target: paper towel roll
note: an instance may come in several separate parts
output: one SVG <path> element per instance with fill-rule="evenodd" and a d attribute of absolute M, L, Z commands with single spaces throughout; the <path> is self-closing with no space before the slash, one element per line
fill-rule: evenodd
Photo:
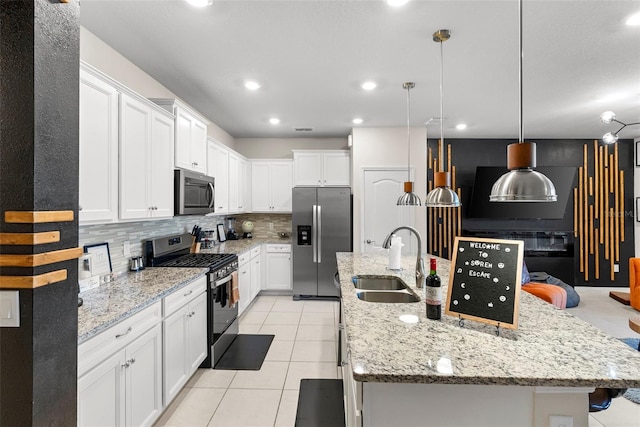
<path fill-rule="evenodd" d="M 402 242 L 401 237 L 392 237 L 391 241 L 391 245 L 389 251 L 389 263 L 388 268 L 391 269 L 396 270 L 401 268 L 400 264 L 401 254 L 401 249 L 403 245 Z"/>

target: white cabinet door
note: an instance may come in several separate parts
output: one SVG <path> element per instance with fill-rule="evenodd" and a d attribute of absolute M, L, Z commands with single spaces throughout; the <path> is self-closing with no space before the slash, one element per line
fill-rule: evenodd
<path fill-rule="evenodd" d="M 204 174 L 207 174 L 207 125 L 200 121 L 194 118 L 192 123 L 191 140 L 191 158 L 194 165 L 192 169 L 197 172 Z"/>
<path fill-rule="evenodd" d="M 266 282 L 264 288 L 268 290 L 292 290 L 291 281 L 291 254 L 286 252 L 282 253 L 266 253 Z"/>
<path fill-rule="evenodd" d="M 151 118 L 151 136 L 149 154 L 151 158 L 149 179 L 151 212 L 152 216 L 157 218 L 164 217 L 172 217 L 174 213 L 174 186 L 173 181 L 174 177 L 173 166 L 174 134 L 174 120 L 165 114 L 156 111 L 152 111 Z"/>
<path fill-rule="evenodd" d="M 251 268 L 250 281 L 251 295 L 250 302 L 257 296 L 261 289 L 262 281 L 261 256 L 257 255 L 251 259 L 251 263 L 250 270 Z"/>
<path fill-rule="evenodd" d="M 188 356 L 189 370 L 190 374 L 195 372 L 207 355 L 207 293 L 202 293 L 191 302 L 189 303 L 188 322 Z"/>
<path fill-rule="evenodd" d="M 322 186 L 350 186 L 351 179 L 350 178 L 351 173 L 350 168 L 351 161 L 349 152 L 345 151 L 338 151 L 334 152 L 323 153 L 323 179 Z"/>
<path fill-rule="evenodd" d="M 166 407 L 173 400 L 187 380 L 189 375 L 187 367 L 187 350 L 188 342 L 187 338 L 188 306 L 185 305 L 163 321 L 163 350 L 164 368 L 163 372 L 164 384 L 164 403 Z"/>
<path fill-rule="evenodd" d="M 82 376 L 78 381 L 78 426 L 103 426 L 108 427 L 125 425 L 125 353 L 124 349 L 110 357 Z"/>
<path fill-rule="evenodd" d="M 80 73 L 79 138 L 79 221 L 109 222 L 118 220 L 118 92 L 113 86 L 81 69 Z"/>
<path fill-rule="evenodd" d="M 271 203 L 272 211 L 277 212 L 292 212 L 292 161 L 285 161 L 283 162 L 273 162 L 271 165 L 271 195 L 272 201 Z"/>
<path fill-rule="evenodd" d="M 239 175 L 240 167 L 239 162 L 240 160 L 238 156 L 230 152 L 229 159 L 229 211 L 233 213 L 239 212 Z"/>
<path fill-rule="evenodd" d="M 251 262 L 249 261 L 239 265 L 238 270 L 238 276 L 239 300 L 238 307 L 239 315 L 248 307 L 251 301 Z"/>
<path fill-rule="evenodd" d="M 125 94 L 121 94 L 120 101 L 120 219 L 136 219 L 149 217 L 151 211 L 147 193 L 147 187 L 150 158 L 148 150 L 151 131 L 151 109 L 140 101 Z"/>
<path fill-rule="evenodd" d="M 251 167 L 251 191 L 252 211 L 267 212 L 272 211 L 271 206 L 271 184 L 270 180 L 271 166 L 269 162 L 252 162 Z"/>
<path fill-rule="evenodd" d="M 297 151 L 294 155 L 294 186 L 322 186 L 322 154 L 317 152 L 302 153 Z"/>
<path fill-rule="evenodd" d="M 178 106 L 174 108 L 176 125 L 175 138 L 175 167 L 184 168 L 204 174 L 207 174 L 207 125 L 197 118 L 185 108 Z"/>
<path fill-rule="evenodd" d="M 159 324 L 144 334 L 126 348 L 125 364 L 126 380 L 126 426 L 151 426 L 158 417 L 162 411 L 162 355 L 161 328 Z"/>
<path fill-rule="evenodd" d="M 207 142 L 208 146 L 207 155 L 208 171 L 208 175 L 215 178 L 214 187 L 215 185 L 215 214 L 226 214 L 229 210 L 229 151 L 210 140 Z"/>
<path fill-rule="evenodd" d="M 176 134 L 175 139 L 175 166 L 181 168 L 189 169 L 190 171 L 194 167 L 192 163 L 191 150 L 192 130 L 194 118 L 185 111 L 177 107 L 175 110 L 176 119 L 175 117 L 175 130 Z"/>
<path fill-rule="evenodd" d="M 248 162 L 244 159 L 240 158 L 239 162 L 238 183 L 238 212 L 240 213 L 247 212 L 249 208 L 248 209 L 247 203 L 249 199 L 248 194 Z"/>

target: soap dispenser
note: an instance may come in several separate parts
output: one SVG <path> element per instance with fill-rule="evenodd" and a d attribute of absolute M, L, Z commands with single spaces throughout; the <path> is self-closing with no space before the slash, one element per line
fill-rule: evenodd
<path fill-rule="evenodd" d="M 389 263 L 388 268 L 391 270 L 400 270 L 401 268 L 400 259 L 401 261 L 401 249 L 404 245 L 402 241 L 401 237 L 393 235 L 391 239 L 391 244 L 389 250 Z"/>

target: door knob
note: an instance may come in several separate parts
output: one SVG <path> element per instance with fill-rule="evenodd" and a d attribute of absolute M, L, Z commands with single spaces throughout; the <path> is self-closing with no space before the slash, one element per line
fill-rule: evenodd
<path fill-rule="evenodd" d="M 370 244 L 376 242 L 374 241 L 373 241 L 369 239 L 368 238 L 365 242 L 365 243 Z"/>

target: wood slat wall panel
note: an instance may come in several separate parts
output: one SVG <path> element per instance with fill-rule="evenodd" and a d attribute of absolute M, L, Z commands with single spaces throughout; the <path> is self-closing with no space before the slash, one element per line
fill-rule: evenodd
<path fill-rule="evenodd" d="M 51 232 L 27 233 L 0 233 L 0 245 L 35 245 L 59 242 L 60 240 L 60 231 L 49 231 Z"/>
<path fill-rule="evenodd" d="M 5 211 L 5 222 L 10 223 L 39 223 L 62 222 L 69 222 L 74 220 L 74 211 L 68 210 L 70 211 Z"/>
<path fill-rule="evenodd" d="M 35 254 L 13 255 L 15 254 L 0 254 L 0 267 L 35 267 L 54 263 L 79 258 L 82 254 L 82 248 L 71 248 L 61 250 Z"/>
<path fill-rule="evenodd" d="M 63 281 L 67 279 L 67 270 L 58 270 L 35 276 L 0 276 L 0 289 L 31 289 Z"/>

